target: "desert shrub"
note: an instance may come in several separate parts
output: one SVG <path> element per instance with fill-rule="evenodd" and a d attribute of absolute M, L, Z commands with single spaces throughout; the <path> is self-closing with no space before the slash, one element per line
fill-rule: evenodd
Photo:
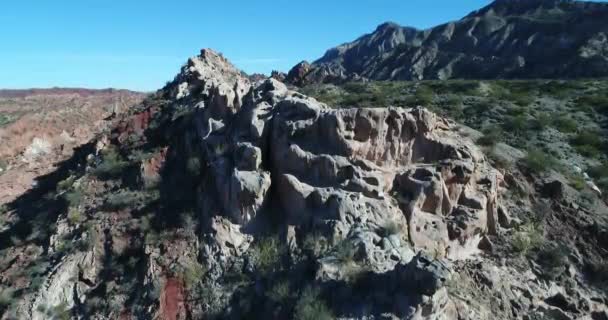
<path fill-rule="evenodd" d="M 15 290 L 11 288 L 0 287 L 0 312 L 1 312 L 9 307 L 13 303 Z"/>
<path fill-rule="evenodd" d="M 551 125 L 552 119 L 547 113 L 542 112 L 537 114 L 534 120 L 533 120 L 531 128 L 535 130 L 541 131 L 545 129 Z"/>
<path fill-rule="evenodd" d="M 14 119 L 8 115 L 4 114 L 0 114 L 0 127 L 6 126 L 14 121 Z"/>
<path fill-rule="evenodd" d="M 419 105 L 424 106 L 428 106 L 432 104 L 434 95 L 431 89 L 421 83 L 416 89 L 414 95 L 407 97 L 405 103 L 409 106 L 417 106 Z"/>
<path fill-rule="evenodd" d="M 471 80 L 449 80 L 445 81 L 432 81 L 426 83 L 429 88 L 433 91 L 438 93 L 445 94 L 447 93 L 452 94 L 465 95 L 474 96 L 479 94 L 479 82 Z"/>
<path fill-rule="evenodd" d="M 77 209 L 73 207 L 70 207 L 68 211 L 67 218 L 70 224 L 75 225 L 79 224 L 80 223 L 84 220 L 84 218 L 80 211 Z"/>
<path fill-rule="evenodd" d="M 580 191 L 584 189 L 586 185 L 586 183 L 585 178 L 578 174 L 574 174 L 569 176 L 569 181 L 571 186 L 576 190 Z"/>
<path fill-rule="evenodd" d="M 589 175 L 595 179 L 595 183 L 599 186 L 598 187 L 608 192 L 608 163 L 603 163 L 603 164 L 593 167 L 589 168 L 588 171 Z"/>
<path fill-rule="evenodd" d="M 498 105 L 498 101 L 497 101 L 493 99 L 481 99 L 483 100 L 478 100 L 472 103 L 469 107 L 464 110 L 465 115 L 476 116 L 480 115 L 490 110 L 495 106 Z"/>
<path fill-rule="evenodd" d="M 106 200 L 106 208 L 112 210 L 117 210 L 125 208 L 133 205 L 137 203 L 141 198 L 139 193 L 130 191 L 124 191 L 124 190 L 117 193 L 110 194 Z"/>
<path fill-rule="evenodd" d="M 291 297 L 291 293 L 290 286 L 289 282 L 283 279 L 277 281 L 266 294 L 269 299 L 275 303 L 279 304 L 283 303 Z"/>
<path fill-rule="evenodd" d="M 64 192 L 66 192 L 72 189 L 73 186 L 77 176 L 71 175 L 69 177 L 57 183 L 56 191 L 59 193 Z"/>
<path fill-rule="evenodd" d="M 75 189 L 65 193 L 63 196 L 64 198 L 68 203 L 70 207 L 78 207 L 82 202 L 84 198 L 84 194 L 81 189 Z"/>
<path fill-rule="evenodd" d="M 531 250 L 540 247 L 544 241 L 544 235 L 542 230 L 540 226 L 536 226 L 533 224 L 527 224 L 522 226 L 521 226 L 519 230 L 514 234 L 511 243 L 512 247 L 515 252 L 522 254 L 526 254 Z"/>
<path fill-rule="evenodd" d="M 564 268 L 568 260 L 569 251 L 564 246 L 556 245 L 547 245 L 541 247 L 536 255 L 536 259 L 543 269 L 543 274 L 547 277 L 551 279 L 555 279 L 560 275 Z"/>
<path fill-rule="evenodd" d="M 199 263 L 195 261 L 191 261 L 182 267 L 182 276 L 187 288 L 191 289 L 195 287 L 199 283 L 202 281 L 206 271 L 205 267 Z"/>
<path fill-rule="evenodd" d="M 102 154 L 102 158 L 103 160 L 97 167 L 92 170 L 92 174 L 101 179 L 105 180 L 114 179 L 120 177 L 123 171 L 129 164 L 129 163 L 123 160 L 120 155 L 115 148 L 107 148 Z"/>
<path fill-rule="evenodd" d="M 603 144 L 600 133 L 593 131 L 586 130 L 580 132 L 571 139 L 570 142 L 580 154 L 587 157 L 591 157 L 595 158 L 601 156 L 601 151 Z"/>
<path fill-rule="evenodd" d="M 543 83 L 539 85 L 539 89 L 542 94 L 553 96 L 557 98 L 562 99 L 569 97 L 572 93 L 572 91 L 584 89 L 585 87 L 583 84 L 577 81 L 569 80 L 564 81 L 558 80 L 552 80 Z"/>
<path fill-rule="evenodd" d="M 559 115 L 561 116 L 556 116 L 553 120 L 553 124 L 555 128 L 561 132 L 566 133 L 571 133 L 576 131 L 578 127 L 578 123 L 569 116 L 565 115 Z"/>
<path fill-rule="evenodd" d="M 599 158 L 602 152 L 599 149 L 594 146 L 590 145 L 578 145 L 574 147 L 577 152 L 582 155 L 588 158 Z"/>
<path fill-rule="evenodd" d="M 575 106 L 580 109 L 585 109 L 590 107 L 600 112 L 604 113 L 608 112 L 608 95 L 602 94 L 594 94 L 592 95 L 585 95 L 580 97 L 575 100 Z"/>
<path fill-rule="evenodd" d="M 504 133 L 500 127 L 496 126 L 490 126 L 483 129 L 483 136 L 478 139 L 477 143 L 484 146 L 488 146 L 492 147 L 502 140 Z"/>
<path fill-rule="evenodd" d="M 529 150 L 526 155 L 522 160 L 523 165 L 529 169 L 533 172 L 537 173 L 541 173 L 549 170 L 553 168 L 557 165 L 557 161 L 551 156 L 539 150 Z"/>
<path fill-rule="evenodd" d="M 357 82 L 348 82 L 342 86 L 343 89 L 349 92 L 355 93 L 359 93 L 363 92 L 367 90 L 367 87 L 365 83 Z"/>
<path fill-rule="evenodd" d="M 463 102 L 463 101 L 462 97 L 456 94 L 447 94 L 444 99 L 444 103 L 448 106 L 452 107 L 456 107 L 460 106 Z"/>
<path fill-rule="evenodd" d="M 335 319 L 331 311 L 327 306 L 324 301 L 320 298 L 318 289 L 307 287 L 301 294 L 295 306 L 293 318 L 297 320 L 328 320 Z"/>
<path fill-rule="evenodd" d="M 507 116 L 504 121 L 503 126 L 506 131 L 511 132 L 516 135 L 522 135 L 528 128 L 528 121 L 525 115 L 518 115 L 516 116 Z"/>
<path fill-rule="evenodd" d="M 307 234 L 303 242 L 303 249 L 311 254 L 315 257 L 319 257 L 327 253 L 330 248 L 329 241 L 324 236 L 319 233 L 315 232 L 310 232 L 312 233 Z"/>
<path fill-rule="evenodd" d="M 252 258 L 254 262 L 256 269 L 260 271 L 263 274 L 268 274 L 273 272 L 277 270 L 281 267 L 281 260 L 284 249 L 277 237 L 265 237 L 260 240 L 254 247 L 252 253 Z"/>

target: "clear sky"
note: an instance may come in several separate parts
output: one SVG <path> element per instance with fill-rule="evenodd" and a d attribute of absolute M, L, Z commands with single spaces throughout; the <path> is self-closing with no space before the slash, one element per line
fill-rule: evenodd
<path fill-rule="evenodd" d="M 459 18 L 489 3 L 489 0 L 219 0 L 182 0 L 176 1 L 140 0 L 5 0 L 0 6 L 0 88 L 20 88 L 61 86 L 99 88 L 112 87 L 139 90 L 155 90 L 173 77 L 188 57 L 196 55 L 201 48 L 209 47 L 221 52 L 240 68 L 249 73 L 257 72 L 268 73 L 274 69 L 285 71 L 301 60 L 313 60 L 319 57 L 329 48 L 354 39 L 363 34 L 371 32 L 382 22 L 393 21 L 403 25 L 425 28 Z"/>

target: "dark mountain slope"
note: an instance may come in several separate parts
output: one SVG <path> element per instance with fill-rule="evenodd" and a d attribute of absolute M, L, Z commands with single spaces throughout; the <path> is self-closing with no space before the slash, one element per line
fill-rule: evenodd
<path fill-rule="evenodd" d="M 287 81 L 297 85 L 315 82 L 336 82 L 363 77 L 376 80 L 412 80 L 462 78 L 479 79 L 512 78 L 557 78 L 602 77 L 608 75 L 608 5 L 604 3 L 583 2 L 560 0 L 499 0 L 457 21 L 447 23 L 427 30 L 419 30 L 390 23 L 381 24 L 373 33 L 365 35 L 354 41 L 331 49 L 321 58 L 309 66 L 301 63 L 291 71 Z M 309 70 L 300 71 L 304 65 Z"/>

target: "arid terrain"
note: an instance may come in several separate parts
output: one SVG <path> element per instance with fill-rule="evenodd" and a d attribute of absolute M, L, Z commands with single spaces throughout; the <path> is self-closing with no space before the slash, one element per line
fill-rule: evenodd
<path fill-rule="evenodd" d="M 0 204 L 5 204 L 33 186 L 35 178 L 55 170 L 55 164 L 72 156 L 73 148 L 90 141 L 95 135 L 107 128 L 107 120 L 114 112 L 119 113 L 141 101 L 145 95 L 124 90 L 51 89 L 34 89 L 30 90 L 0 90 Z"/>
<path fill-rule="evenodd" d="M 0 90 L 0 319 L 118 319 L 122 320 L 265 319 L 327 320 L 331 319 L 488 320 L 608 320 L 608 89 L 607 4 L 564 0 L 497 0 L 461 19 L 422 31 L 385 22 L 372 33 L 331 49 L 313 64 L 302 62 L 286 73 L 247 75 L 216 50 L 204 49 L 186 61 L 165 86 L 148 95 L 126 91 L 73 89 Z M 546 57 L 546 50 L 560 52 Z"/>

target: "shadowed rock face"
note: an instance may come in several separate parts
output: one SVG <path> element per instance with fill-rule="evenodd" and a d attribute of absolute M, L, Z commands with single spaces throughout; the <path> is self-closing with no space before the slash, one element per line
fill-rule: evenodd
<path fill-rule="evenodd" d="M 331 49 L 320 59 L 311 64 L 302 63 L 293 68 L 287 81 L 295 85 L 324 82 L 340 82 L 364 78 L 376 80 L 409 80 L 466 78 L 473 79 L 602 77 L 608 75 L 608 35 L 605 30 L 608 23 L 608 5 L 600 3 L 560 0 L 507 1 L 499 0 L 459 20 L 443 24 L 427 30 L 420 30 L 391 23 L 382 24 L 372 33 L 365 35 L 354 41 Z"/>

